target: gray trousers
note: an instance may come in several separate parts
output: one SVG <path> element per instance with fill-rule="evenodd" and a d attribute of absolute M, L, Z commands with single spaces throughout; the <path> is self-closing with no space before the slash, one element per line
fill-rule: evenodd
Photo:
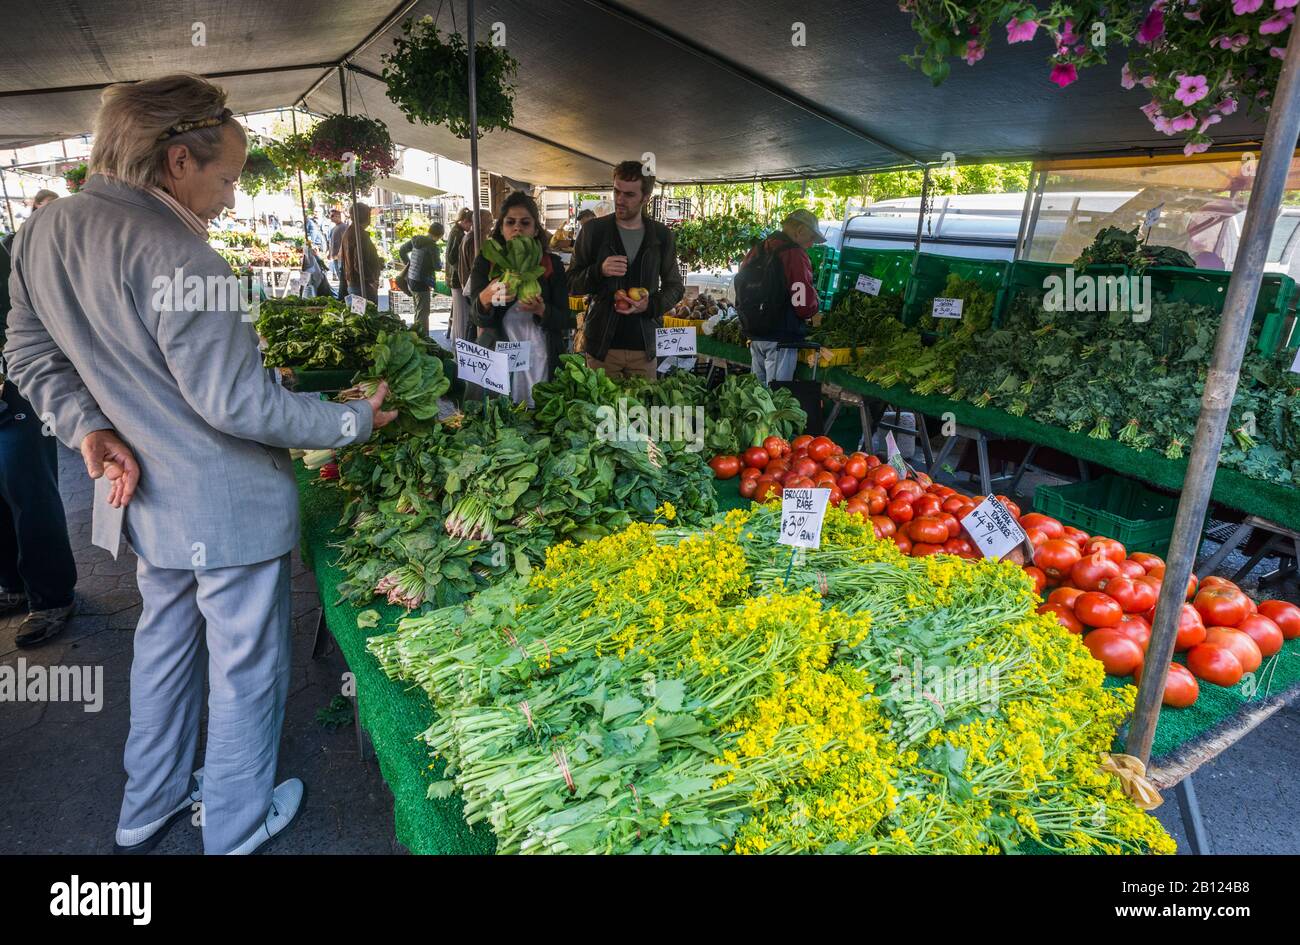
<path fill-rule="evenodd" d="M 452 343 L 462 339 L 474 342 L 477 332 L 470 330 L 474 327 L 469 323 L 469 309 L 470 301 L 464 294 L 464 289 L 451 288 L 452 308 L 451 320 L 449 324 L 449 338 Z"/>
<path fill-rule="evenodd" d="M 750 341 L 751 370 L 764 386 L 776 381 L 789 381 L 793 379 L 797 361 L 797 348 L 780 348 L 777 341 Z"/>
<path fill-rule="evenodd" d="M 429 288 L 416 289 L 411 293 L 414 311 L 413 318 L 413 328 L 423 339 L 429 336 L 431 306 L 431 293 Z"/>
<path fill-rule="evenodd" d="M 291 636 L 290 555 L 252 565 L 190 571 L 155 567 L 139 557 L 136 575 L 144 606 L 135 634 L 130 686 L 131 724 L 124 755 L 127 780 L 118 826 L 133 829 L 153 822 L 177 806 L 187 794 L 197 748 L 206 668 L 210 690 L 204 767 L 202 825 L 205 854 L 225 854 L 253 833 L 270 809 L 289 682 Z"/>

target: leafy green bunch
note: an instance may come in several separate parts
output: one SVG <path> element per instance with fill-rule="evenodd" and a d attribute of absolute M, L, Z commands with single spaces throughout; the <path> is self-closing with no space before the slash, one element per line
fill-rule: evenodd
<path fill-rule="evenodd" d="M 289 183 L 289 173 L 274 162 L 267 150 L 260 146 L 254 145 L 249 148 L 244 167 L 239 180 L 240 189 L 251 196 L 256 196 L 263 191 L 274 192 L 281 190 Z"/>
<path fill-rule="evenodd" d="M 774 435 L 788 439 L 807 427 L 807 415 L 791 392 L 786 388 L 768 389 L 752 374 L 730 375 L 715 391 L 707 407 L 709 423 L 706 438 L 706 450 L 711 456 L 720 453 L 735 454 L 751 446 L 760 446 L 768 435 Z"/>
<path fill-rule="evenodd" d="M 808 340 L 817 342 L 828 348 L 851 348 L 868 347 L 902 332 L 903 299 L 901 295 L 885 294 L 874 296 L 851 289 L 840 294 L 831 309 L 823 316 L 820 324 L 808 335 Z"/>
<path fill-rule="evenodd" d="M 1195 269 L 1195 262 L 1187 253 L 1174 247 L 1150 245 L 1138 237 L 1139 227 L 1127 231 L 1111 226 L 1100 230 L 1092 242 L 1073 263 L 1074 267 L 1082 270 L 1093 264 L 1116 264 L 1129 266 L 1140 272 L 1150 266 L 1174 266 Z"/>
<path fill-rule="evenodd" d="M 367 362 L 368 349 L 384 331 L 399 332 L 405 329 L 400 321 L 369 306 L 365 314 L 357 315 L 339 300 L 312 298 L 306 299 L 286 298 L 260 301 L 255 327 L 267 345 L 262 357 L 265 366 L 316 369 L 362 368 Z"/>
<path fill-rule="evenodd" d="M 482 245 L 482 253 L 491 265 L 490 278 L 501 280 L 509 291 L 520 301 L 529 301 L 541 295 L 540 277 L 545 273 L 541 264 L 542 252 L 540 241 L 533 237 L 519 235 L 508 240 L 503 248 L 495 238 L 487 238 Z"/>
<path fill-rule="evenodd" d="M 441 358 L 428 352 L 426 342 L 415 332 L 403 330 L 394 332 L 381 331 L 367 352 L 368 367 L 354 389 L 369 397 L 374 395 L 381 380 L 388 382 L 389 390 L 383 409 L 399 411 L 398 419 L 393 425 L 404 433 L 423 428 L 419 424 L 435 419 L 439 412 L 438 399 L 448 391 L 451 383 L 444 373 Z"/>

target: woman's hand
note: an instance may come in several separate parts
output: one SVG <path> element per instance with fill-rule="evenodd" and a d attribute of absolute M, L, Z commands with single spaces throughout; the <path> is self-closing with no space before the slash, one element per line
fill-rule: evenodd
<path fill-rule="evenodd" d="M 545 311 L 545 302 L 540 295 L 532 299 L 518 302 L 520 310 L 539 316 L 544 315 Z"/>
<path fill-rule="evenodd" d="M 502 305 L 507 304 L 515 298 L 514 294 L 506 287 L 505 283 L 499 280 L 493 280 L 479 293 L 479 301 L 482 308 L 488 309 L 495 305 Z"/>

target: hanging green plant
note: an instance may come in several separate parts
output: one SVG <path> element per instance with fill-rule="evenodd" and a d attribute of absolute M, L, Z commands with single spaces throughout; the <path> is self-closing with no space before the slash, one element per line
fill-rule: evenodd
<path fill-rule="evenodd" d="M 458 138 L 467 139 L 471 136 L 468 94 L 468 46 L 462 34 L 450 33 L 443 37 L 429 15 L 418 21 L 407 20 L 402 27 L 402 35 L 394 40 L 395 51 L 382 57 L 384 65 L 381 76 L 386 83 L 388 97 L 414 123 L 445 125 Z M 517 72 L 518 62 L 501 46 L 480 42 L 475 45 L 476 105 L 479 138 L 487 131 L 508 129 L 513 121 L 514 87 L 508 82 Z"/>
<path fill-rule="evenodd" d="M 287 173 L 301 172 L 311 174 L 320 173 L 320 163 L 311 153 L 311 132 L 301 132 L 289 136 L 281 140 L 269 142 L 266 146 L 265 153 L 276 166 Z"/>
<path fill-rule="evenodd" d="M 70 193 L 77 193 L 83 188 L 87 175 L 88 169 L 86 164 L 82 163 L 65 171 L 63 176 Z"/>
<path fill-rule="evenodd" d="M 358 191 L 369 190 L 378 176 L 389 174 L 397 163 L 393 144 L 386 127 L 382 122 L 364 116 L 335 114 L 325 118 L 312 129 L 310 141 L 310 155 L 317 163 L 317 177 L 323 180 L 346 176 L 345 163 L 352 159 Z M 326 192 L 339 193 L 344 191 L 330 189 Z"/>
<path fill-rule="evenodd" d="M 240 188 L 252 197 L 264 192 L 276 192 L 283 189 L 289 183 L 289 172 L 277 165 L 265 149 L 254 144 L 249 150 L 239 182 Z"/>
<path fill-rule="evenodd" d="M 321 174 L 314 178 L 313 187 L 323 194 L 332 197 L 350 194 L 354 181 L 356 192 L 360 195 L 370 193 L 378 179 L 377 171 L 363 169 L 358 166 L 355 179 L 346 175 L 340 170 Z"/>

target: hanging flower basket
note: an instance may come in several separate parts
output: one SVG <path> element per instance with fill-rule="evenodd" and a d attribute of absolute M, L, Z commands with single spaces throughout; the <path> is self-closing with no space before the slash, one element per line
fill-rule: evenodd
<path fill-rule="evenodd" d="M 1063 88 L 1075 82 L 1081 69 L 1106 61 L 1107 46 L 1123 45 L 1130 49 L 1119 81 L 1125 89 L 1150 89 L 1151 101 L 1140 108 L 1156 129 L 1167 135 L 1182 135 L 1188 155 L 1208 150 L 1213 141 L 1207 131 L 1240 108 L 1252 113 L 1266 112 L 1281 74 L 1281 62 L 1296 12 L 1296 0 L 1058 0 L 1045 8 L 1034 1 L 1018 4 L 1000 0 L 900 0 L 899 10 L 910 15 L 920 41 L 913 54 L 902 58 L 939 84 L 948 76 L 953 58 L 974 66 L 994 44 L 1031 42 L 1040 34 L 1048 36 L 1056 48 L 1049 58 L 1049 80 Z"/>
<path fill-rule="evenodd" d="M 310 134 L 309 154 L 318 189 L 329 195 L 349 193 L 353 184 L 344 165 L 348 160 L 352 161 L 357 193 L 369 192 L 379 177 L 389 174 L 396 165 L 394 147 L 385 125 L 381 122 L 362 116 L 336 114 L 327 117 L 317 124 Z"/>
<path fill-rule="evenodd" d="M 287 174 L 298 172 L 313 174 L 319 171 L 318 162 L 311 154 L 311 132 L 301 132 L 277 141 L 272 141 L 266 145 L 265 152 L 271 161 L 279 168 Z"/>
<path fill-rule="evenodd" d="M 459 138 L 468 139 L 471 135 L 468 95 L 468 44 L 460 33 L 440 34 L 431 17 L 425 16 L 418 22 L 407 20 L 402 27 L 402 35 L 394 40 L 395 51 L 381 57 L 384 64 L 381 76 L 387 85 L 387 95 L 413 123 L 444 125 Z M 481 42 L 476 44 L 475 60 L 478 134 L 480 138 L 486 131 L 508 129 L 513 121 L 514 87 L 508 82 L 517 72 L 518 62 L 501 46 Z"/>
<path fill-rule="evenodd" d="M 70 193 L 78 193 L 83 187 L 86 180 L 88 169 L 86 164 L 82 163 L 65 171 L 63 176 Z"/>
<path fill-rule="evenodd" d="M 289 183 L 289 173 L 276 164 L 264 148 L 255 145 L 249 149 L 244 167 L 239 180 L 240 188 L 250 196 L 256 196 L 264 191 L 275 192 L 282 190 Z"/>
<path fill-rule="evenodd" d="M 376 171 L 361 169 L 359 165 L 354 179 L 346 175 L 341 170 L 322 174 L 314 178 L 314 188 L 323 194 L 332 197 L 350 195 L 354 182 L 357 195 L 368 194 L 374 187 L 379 175 Z"/>

